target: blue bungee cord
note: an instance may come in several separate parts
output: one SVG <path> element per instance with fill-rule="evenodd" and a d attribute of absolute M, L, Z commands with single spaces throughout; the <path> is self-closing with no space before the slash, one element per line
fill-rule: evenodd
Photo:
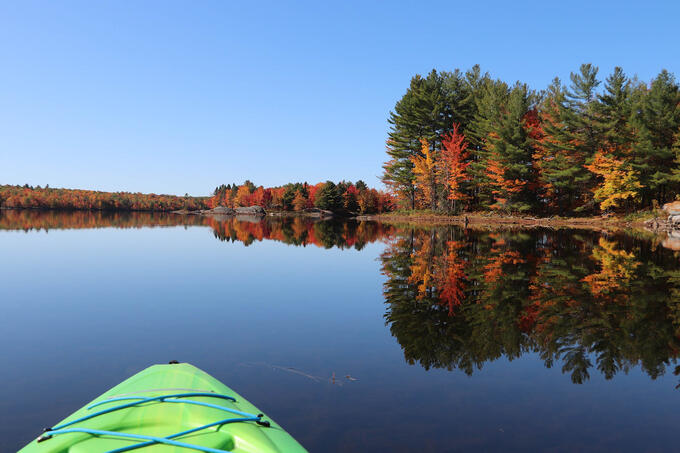
<path fill-rule="evenodd" d="M 172 440 L 168 438 L 150 436 L 128 433 L 82 428 L 66 428 L 66 429 L 50 432 L 50 437 L 56 434 L 79 433 L 85 433 L 95 435 L 102 435 L 133 439 L 147 440 L 149 445 L 160 443 L 168 445 L 187 448 L 210 453 L 231 453 L 229 451 L 200 446 Z M 143 445 L 141 443 L 131 447 L 136 448 Z"/>
<path fill-rule="evenodd" d="M 176 433 L 166 437 L 165 439 L 171 439 L 177 437 L 183 436 L 195 432 L 214 426 L 224 425 L 229 423 L 249 421 L 259 421 L 261 417 L 253 417 L 249 418 L 238 418 L 226 419 L 215 422 L 198 427 L 187 430 L 182 432 Z M 105 453 L 119 453 L 147 446 L 152 445 L 157 442 L 151 441 L 147 442 L 134 445 L 123 447 L 113 450 L 111 450 Z"/>
<path fill-rule="evenodd" d="M 145 403 L 160 400 L 161 402 L 166 398 L 171 398 L 194 397 L 198 396 L 207 397 L 212 397 L 230 400 L 236 402 L 235 398 L 227 395 L 205 392 L 193 392 L 191 393 L 183 393 L 144 398 L 134 402 L 125 404 L 102 410 L 52 428 L 54 430 L 58 430 L 77 423 L 108 413 Z"/>
<path fill-rule="evenodd" d="M 219 409 L 239 415 L 247 417 L 253 417 L 254 415 L 249 413 L 243 412 L 238 410 L 203 402 L 188 400 L 175 399 L 175 398 L 171 396 L 167 396 L 162 399 L 161 402 L 180 403 L 191 404 L 214 408 Z M 119 398 L 115 398 L 108 400 L 99 402 L 91 405 L 86 409 L 90 409 L 100 405 L 111 401 L 115 401 L 135 399 L 145 399 L 142 397 L 121 397 Z"/>
<path fill-rule="evenodd" d="M 232 423 L 253 421 L 262 426 L 269 427 L 271 423 L 262 420 L 263 414 L 256 415 L 217 405 L 198 401 L 181 399 L 188 397 L 212 397 L 236 402 L 234 397 L 215 393 L 201 392 L 191 392 L 149 397 L 124 397 L 112 398 L 97 402 L 87 407 L 88 410 L 106 403 L 128 400 L 137 400 L 132 402 L 101 410 L 96 412 L 45 430 L 45 433 L 36 440 L 40 442 L 50 439 L 55 435 L 74 433 L 82 433 L 145 440 L 144 442 L 111 450 L 105 453 L 119 453 L 159 443 L 202 451 L 208 453 L 231 453 L 227 451 L 171 440 L 174 438 L 179 437 L 211 427 Z M 101 415 L 155 401 L 159 402 L 182 403 L 198 405 L 217 409 L 243 416 L 242 418 L 230 418 L 210 423 L 164 437 L 160 437 L 85 428 L 67 428 L 75 424 Z"/>

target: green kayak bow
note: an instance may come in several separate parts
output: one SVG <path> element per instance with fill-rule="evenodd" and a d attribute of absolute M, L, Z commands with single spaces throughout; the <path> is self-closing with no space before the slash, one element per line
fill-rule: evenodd
<path fill-rule="evenodd" d="M 254 453 L 307 452 L 304 448 L 283 429 L 249 402 L 213 377 L 189 364 L 172 363 L 167 365 L 154 365 L 129 378 L 44 432 L 41 436 L 22 449 L 19 453 L 116 453 L 138 450 L 142 453 L 226 452 L 241 453 Z"/>

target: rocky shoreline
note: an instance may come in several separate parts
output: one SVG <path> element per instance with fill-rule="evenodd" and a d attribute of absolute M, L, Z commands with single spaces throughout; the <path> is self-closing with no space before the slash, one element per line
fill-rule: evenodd
<path fill-rule="evenodd" d="M 656 217 L 646 221 L 628 221 L 614 217 L 590 218 L 548 218 L 516 217 L 510 216 L 504 217 L 475 214 L 455 216 L 425 215 L 403 215 L 397 214 L 367 215 L 351 216 L 357 220 L 378 221 L 390 223 L 447 224 L 461 224 L 479 227 L 487 226 L 522 227 L 581 228 L 600 230 L 612 230 L 631 229 L 646 230 L 658 236 L 664 247 L 680 251 L 680 201 L 664 204 L 662 209 L 667 214 L 666 218 Z M 330 219 L 338 216 L 334 212 L 315 208 L 308 209 L 301 211 L 284 211 L 280 210 L 268 211 L 260 206 L 241 207 L 231 208 L 222 206 L 206 210 L 186 210 L 172 211 L 177 214 L 207 216 L 219 220 L 227 220 L 233 217 L 244 221 L 257 222 L 266 216 L 275 217 L 301 217 L 317 219 Z"/>
<path fill-rule="evenodd" d="M 220 206 L 212 209 L 204 210 L 184 210 L 172 211 L 176 214 L 187 215 L 197 215 L 208 216 L 217 218 L 242 217 L 259 218 L 267 216 L 278 217 L 302 217 L 322 219 L 336 218 L 336 214 L 331 211 L 314 208 L 306 209 L 302 211 L 267 211 L 261 206 L 240 207 L 232 208 Z"/>
<path fill-rule="evenodd" d="M 676 251 L 680 251 L 680 201 L 676 201 L 674 202 L 663 204 L 662 210 L 667 214 L 667 218 L 665 219 L 654 218 L 645 222 L 645 228 L 648 230 L 653 232 L 658 235 L 663 237 L 662 246 Z"/>

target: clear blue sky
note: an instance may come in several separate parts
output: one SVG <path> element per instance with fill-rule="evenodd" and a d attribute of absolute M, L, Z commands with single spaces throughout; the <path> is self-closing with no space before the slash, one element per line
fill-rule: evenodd
<path fill-rule="evenodd" d="M 378 187 L 387 128 L 387 115 L 408 85 L 411 75 L 437 70 L 467 69 L 477 62 L 496 77 L 509 81 L 522 80 L 540 90 L 556 75 L 565 80 L 583 61 L 599 65 L 602 79 L 617 65 L 647 81 L 664 68 L 680 75 L 680 47 L 677 29 L 680 6 L 675 2 L 541 1 L 345 2 L 151 1 L 19 1 L 0 4 L 0 183 L 183 194 L 207 195 L 217 184 L 250 180 L 269 187 L 290 181 L 363 180 Z"/>

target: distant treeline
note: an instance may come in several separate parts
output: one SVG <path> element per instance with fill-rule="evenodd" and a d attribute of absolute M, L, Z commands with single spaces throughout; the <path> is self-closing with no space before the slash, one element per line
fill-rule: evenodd
<path fill-rule="evenodd" d="M 56 209 L 117 211 L 170 211 L 184 209 L 194 210 L 207 208 L 207 197 L 198 197 L 148 194 L 121 192 L 104 192 L 87 190 L 67 189 L 55 189 L 48 186 L 41 188 L 40 186 L 34 187 L 27 185 L 21 186 L 1 185 L 0 190 L 0 206 L 10 208 L 33 208 Z"/>
<path fill-rule="evenodd" d="M 337 212 L 366 214 L 390 211 L 393 207 L 393 197 L 388 193 L 370 188 L 361 180 L 354 183 L 344 181 L 337 183 L 328 181 L 312 185 L 306 183 L 290 183 L 279 187 L 267 188 L 255 186 L 250 180 L 241 185 L 234 184 L 222 185 L 216 188 L 208 203 L 212 207 L 222 206 L 231 207 L 261 206 L 267 209 L 291 211 L 302 211 L 306 209 L 315 208 Z"/>
<path fill-rule="evenodd" d="M 370 188 L 362 181 L 334 183 L 330 181 L 313 185 L 305 183 L 292 183 L 279 187 L 267 188 L 255 186 L 252 182 L 246 181 L 243 185 L 232 184 L 219 186 L 214 191 L 212 197 L 200 197 L 147 194 L 122 192 L 106 192 L 71 189 L 55 189 L 48 186 L 43 187 L 0 185 L 0 206 L 8 208 L 33 208 L 79 210 L 124 211 L 166 211 L 207 209 L 219 206 L 234 207 L 261 206 L 267 209 L 293 211 L 301 211 L 311 208 L 318 208 L 339 213 L 357 213 L 366 214 L 390 211 L 394 206 L 393 197 L 388 193 Z"/>
<path fill-rule="evenodd" d="M 393 190 L 401 207 L 452 212 L 464 210 L 495 210 L 506 213 L 529 212 L 546 215 L 639 210 L 676 199 L 680 191 L 680 91 L 673 75 L 664 69 L 648 84 L 627 76 L 618 66 L 601 86 L 596 65 L 583 64 L 578 72 L 571 74 L 568 87 L 556 78 L 546 90 L 537 92 L 520 82 L 511 84 L 495 79 L 475 65 L 470 71 L 432 72 L 425 77 L 416 75 L 390 115 L 390 127 L 387 149 L 390 160 L 385 163 L 383 179 Z"/>

